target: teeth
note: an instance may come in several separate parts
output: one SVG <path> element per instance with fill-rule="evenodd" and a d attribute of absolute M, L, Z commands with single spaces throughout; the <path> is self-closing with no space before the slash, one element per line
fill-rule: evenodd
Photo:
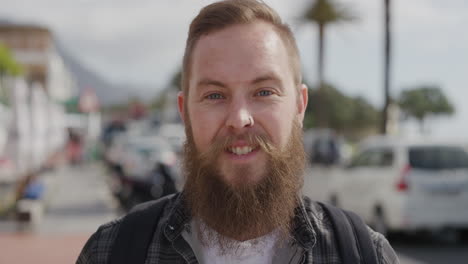
<path fill-rule="evenodd" d="M 245 146 L 243 147 L 234 147 L 230 148 L 230 151 L 235 154 L 238 155 L 244 155 L 250 153 L 253 149 L 253 148 L 249 146 Z"/>

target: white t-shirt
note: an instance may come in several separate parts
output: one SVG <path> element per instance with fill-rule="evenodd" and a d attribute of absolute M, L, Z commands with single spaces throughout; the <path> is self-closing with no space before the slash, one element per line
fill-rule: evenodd
<path fill-rule="evenodd" d="M 234 253 L 222 254 L 220 247 L 214 244 L 210 245 L 204 245 L 199 242 L 200 241 L 193 222 L 192 220 L 192 242 L 197 241 L 194 251 L 201 263 L 210 264 L 233 264 L 237 263 L 250 264 L 271 264 L 275 255 L 275 249 L 277 248 L 278 236 L 277 232 L 273 232 L 261 237 L 246 241 L 233 241 L 238 244 L 238 250 Z"/>

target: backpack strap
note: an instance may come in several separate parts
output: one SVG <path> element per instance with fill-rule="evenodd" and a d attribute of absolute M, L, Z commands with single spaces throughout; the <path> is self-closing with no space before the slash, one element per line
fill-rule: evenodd
<path fill-rule="evenodd" d="M 367 264 L 377 264 L 378 262 L 373 243 L 366 225 L 359 216 L 352 212 L 340 209 L 331 205 L 325 203 L 319 202 L 322 207 L 331 220 L 339 252 L 343 263 L 348 264 L 362 263 Z"/>
<path fill-rule="evenodd" d="M 358 249 L 360 253 L 361 257 L 363 263 L 368 264 L 378 263 L 374 244 L 370 235 L 369 230 L 367 226 L 359 216 L 353 212 L 349 211 L 344 211 L 350 223 L 353 228 L 354 233 L 358 242 Z"/>
<path fill-rule="evenodd" d="M 115 264 L 129 264 L 127 263 L 143 264 L 146 258 L 149 245 L 150 245 L 154 232 L 163 209 L 169 200 L 174 195 L 170 195 L 154 201 L 150 201 L 139 205 L 132 209 L 122 220 L 118 233 L 111 251 L 111 254 L 108 263 Z"/>

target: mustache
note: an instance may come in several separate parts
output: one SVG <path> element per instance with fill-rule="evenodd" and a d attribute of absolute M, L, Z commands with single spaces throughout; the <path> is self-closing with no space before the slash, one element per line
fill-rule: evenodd
<path fill-rule="evenodd" d="M 263 151 L 268 154 L 274 153 L 277 150 L 268 136 L 263 134 L 246 133 L 241 135 L 230 135 L 223 137 L 217 137 L 208 149 L 208 150 L 203 153 L 200 153 L 200 160 L 206 160 L 210 157 L 217 157 L 231 146 L 237 141 L 245 141 L 248 145 L 258 147 Z"/>

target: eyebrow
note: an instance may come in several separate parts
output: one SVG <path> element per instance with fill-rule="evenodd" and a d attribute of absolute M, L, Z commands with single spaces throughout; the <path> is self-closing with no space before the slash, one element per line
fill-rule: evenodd
<path fill-rule="evenodd" d="M 280 83 L 281 83 L 281 81 L 277 76 L 276 74 L 270 73 L 269 73 L 256 78 L 250 83 L 255 84 L 257 84 L 266 81 L 274 81 Z"/>
<path fill-rule="evenodd" d="M 224 88 L 226 88 L 226 85 L 223 83 L 219 81 L 214 80 L 205 78 L 205 79 L 200 80 L 197 84 L 197 87 L 204 86 L 216 86 Z"/>
<path fill-rule="evenodd" d="M 256 84 L 267 81 L 272 81 L 280 83 L 282 83 L 280 79 L 278 78 L 276 74 L 272 73 L 268 73 L 260 76 L 251 81 L 251 84 Z M 210 86 L 215 86 L 223 88 L 227 87 L 228 86 L 220 81 L 219 81 L 207 78 L 204 78 L 197 83 L 197 87 Z"/>

